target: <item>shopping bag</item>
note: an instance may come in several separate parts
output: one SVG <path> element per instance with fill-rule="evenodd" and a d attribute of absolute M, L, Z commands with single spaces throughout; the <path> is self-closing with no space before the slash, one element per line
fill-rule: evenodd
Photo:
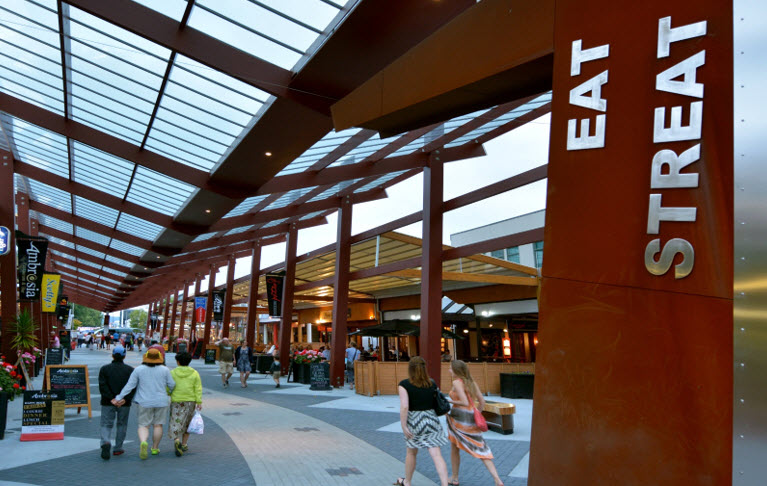
<path fill-rule="evenodd" d="M 201 435 L 204 431 L 204 425 L 202 416 L 199 411 L 195 411 L 195 413 L 188 427 L 187 432 L 191 434 L 196 434 Z"/>

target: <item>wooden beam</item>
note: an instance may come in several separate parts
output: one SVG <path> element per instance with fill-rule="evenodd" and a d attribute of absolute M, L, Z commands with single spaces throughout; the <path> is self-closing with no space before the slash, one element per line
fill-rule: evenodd
<path fill-rule="evenodd" d="M 538 278 L 532 277 L 525 277 L 485 274 L 454 272 L 442 272 L 442 280 L 498 284 L 511 285 L 534 286 L 538 286 Z M 388 276 L 408 278 L 421 278 L 421 270 L 415 269 L 409 269 L 387 273 Z"/>

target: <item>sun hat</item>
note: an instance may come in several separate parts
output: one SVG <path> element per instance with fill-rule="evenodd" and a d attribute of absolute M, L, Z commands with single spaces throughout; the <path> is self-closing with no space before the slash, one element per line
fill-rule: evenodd
<path fill-rule="evenodd" d="M 119 345 L 114 347 L 112 353 L 113 355 L 117 355 L 126 356 L 126 351 L 124 347 Z"/>
<path fill-rule="evenodd" d="M 142 363 L 147 364 L 164 364 L 164 359 L 161 353 L 157 349 L 151 348 L 144 354 L 143 358 Z"/>

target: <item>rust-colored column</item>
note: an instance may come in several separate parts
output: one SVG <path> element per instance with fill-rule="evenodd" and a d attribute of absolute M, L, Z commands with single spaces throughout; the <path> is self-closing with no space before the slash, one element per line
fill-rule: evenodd
<path fill-rule="evenodd" d="M 203 278 L 202 274 L 196 274 L 196 278 L 194 292 L 194 297 L 200 296 L 201 292 L 201 285 Z M 194 304 L 193 307 L 191 322 L 192 329 L 194 330 L 195 335 L 195 339 L 199 340 L 200 338 L 196 335 L 197 331 L 197 327 L 196 314 Z M 192 330 L 190 330 L 190 342 L 191 340 L 191 334 Z M 193 297 L 193 302 L 195 300 Z"/>
<path fill-rule="evenodd" d="M 290 365 L 289 358 L 289 352 L 292 329 L 292 320 L 295 280 L 295 273 L 297 242 L 297 229 L 294 222 L 287 234 L 286 245 L 285 272 L 285 277 L 283 285 L 283 291 L 282 312 L 279 335 L 279 348 L 280 363 L 282 367 L 282 372 L 286 375 Z"/>
<path fill-rule="evenodd" d="M 160 341 L 166 337 L 167 326 L 169 318 L 170 302 L 172 294 L 170 292 L 166 297 L 163 312 L 163 319 L 162 326 L 161 337 Z"/>
<path fill-rule="evenodd" d="M 248 300 L 248 307 L 246 321 L 246 334 L 248 346 L 251 347 L 255 344 L 256 330 L 258 311 L 258 288 L 260 276 L 261 247 L 259 239 L 253 243 L 251 255 L 252 260 L 251 265 L 251 275 L 250 288 Z"/>
<path fill-rule="evenodd" d="M 181 306 L 179 328 L 178 334 L 179 338 L 184 338 L 184 329 L 186 321 L 187 315 L 187 306 L 188 292 L 189 282 L 184 280 L 181 302 Z"/>
<path fill-rule="evenodd" d="M 174 334 L 178 308 L 179 293 L 179 289 L 174 289 L 173 296 L 173 303 L 170 329 L 169 332 L 169 336 L 173 336 Z"/>
<path fill-rule="evenodd" d="M 208 284 L 206 308 L 204 333 L 204 337 L 203 341 L 206 348 L 210 342 L 211 326 L 213 311 L 213 292 L 215 289 L 215 279 L 217 271 L 216 265 L 211 264 L 210 268 Z"/>
<path fill-rule="evenodd" d="M 21 232 L 27 235 L 31 236 L 28 198 L 25 194 L 19 193 L 15 195 L 16 213 L 16 228 Z M 34 311 L 34 302 L 28 301 L 20 301 L 19 306 L 20 312 L 25 312 L 38 322 L 39 327 L 38 334 L 45 333 L 41 337 L 41 342 L 48 342 L 50 336 L 43 327 L 41 323 L 36 319 Z M 8 228 L 13 231 L 13 225 Z"/>
<path fill-rule="evenodd" d="M 733 125 L 751 121 L 733 114 L 733 54 L 733 24 L 733 3 L 710 0 L 615 2 L 604 0 L 556 0 L 554 72 L 544 250 L 528 486 L 600 484 L 685 486 L 759 484 L 765 481 L 733 471 L 733 413 L 739 397 L 733 397 L 733 293 L 733 264 L 751 264 L 733 259 L 733 191 Z"/>
<path fill-rule="evenodd" d="M 0 257 L 0 300 L 2 324 L 2 346 L 0 350 L 9 360 L 12 358 L 11 335 L 10 327 L 17 314 L 16 255 L 15 245 L 14 220 L 15 211 L 14 204 L 14 187 L 13 164 L 11 153 L 4 151 L 0 151 L 0 225 L 8 229 L 8 253 Z"/>
<path fill-rule="evenodd" d="M 151 318 L 153 314 L 155 311 L 155 304 L 156 303 L 152 302 L 149 304 L 147 320 L 145 329 L 146 329 L 145 335 L 145 339 L 150 338 L 151 328 L 152 324 L 151 323 Z"/>
<path fill-rule="evenodd" d="M 440 384 L 440 345 L 442 321 L 441 307 L 442 295 L 442 241 L 443 215 L 442 211 L 443 193 L 443 181 L 444 169 L 436 151 L 430 158 L 430 165 L 424 168 L 423 179 L 423 226 L 421 298 L 420 347 L 421 356 L 425 359 L 428 373 L 436 382 Z"/>
<path fill-rule="evenodd" d="M 332 318 L 332 325 L 333 329 L 331 346 L 332 346 L 330 369 L 330 383 L 337 387 L 344 387 L 344 363 L 347 335 L 347 310 L 349 306 L 348 296 L 349 288 L 349 275 L 351 240 L 352 206 L 349 196 L 346 196 L 338 212 L 335 268 L 334 281 L 334 292 Z"/>
<path fill-rule="evenodd" d="M 230 326 L 233 297 L 233 286 L 235 271 L 236 260 L 234 255 L 230 255 L 228 262 L 226 289 L 222 327 L 222 337 L 229 337 L 229 330 Z"/>

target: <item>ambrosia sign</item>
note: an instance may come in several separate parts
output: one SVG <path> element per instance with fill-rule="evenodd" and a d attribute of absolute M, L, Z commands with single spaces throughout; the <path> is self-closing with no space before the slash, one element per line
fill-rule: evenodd
<path fill-rule="evenodd" d="M 19 289 L 21 301 L 36 301 L 40 299 L 41 286 L 41 282 L 44 270 L 47 251 L 47 240 L 42 238 L 23 236 L 17 237 L 18 257 Z"/>

